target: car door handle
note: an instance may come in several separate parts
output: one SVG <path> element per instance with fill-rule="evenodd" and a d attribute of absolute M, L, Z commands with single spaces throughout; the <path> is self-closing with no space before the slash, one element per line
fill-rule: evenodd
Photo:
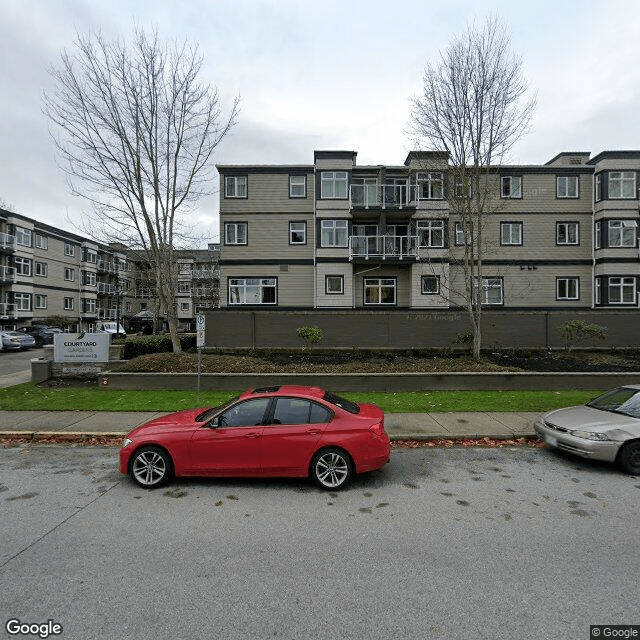
<path fill-rule="evenodd" d="M 260 433 L 252 432 L 245 435 L 246 438 L 258 438 L 260 435 Z"/>
<path fill-rule="evenodd" d="M 306 432 L 311 435 L 318 435 L 322 432 L 318 429 L 308 429 Z"/>

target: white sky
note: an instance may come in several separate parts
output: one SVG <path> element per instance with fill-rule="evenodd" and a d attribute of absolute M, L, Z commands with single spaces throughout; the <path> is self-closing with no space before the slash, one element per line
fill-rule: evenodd
<path fill-rule="evenodd" d="M 0 197 L 17 212 L 74 232 L 85 203 L 69 194 L 63 174 L 57 165 L 42 107 L 42 92 L 53 87 L 47 68 L 58 63 L 62 48 L 71 48 L 76 33 L 100 28 L 107 37 L 129 36 L 134 24 L 158 29 L 160 36 L 186 38 L 199 46 L 206 63 L 201 80 L 218 87 L 224 106 L 230 106 L 235 95 L 242 97 L 239 124 L 219 148 L 213 162 L 220 164 L 312 163 L 315 149 L 356 150 L 359 164 L 402 164 L 411 145 L 406 132 L 410 97 L 419 93 L 423 68 L 475 19 L 481 23 L 488 14 L 495 12 L 510 30 L 513 50 L 522 57 L 529 86 L 539 94 L 531 132 L 512 150 L 512 163 L 542 164 L 561 151 L 600 151 L 610 149 L 640 149 L 640 3 L 636 0 L 540 0 L 531 3 L 508 0 L 407 0 L 397 3 L 368 0 L 194 0 L 179 3 L 167 0 L 0 0 Z M 218 239 L 218 194 L 202 200 L 196 222 L 211 240 Z"/>

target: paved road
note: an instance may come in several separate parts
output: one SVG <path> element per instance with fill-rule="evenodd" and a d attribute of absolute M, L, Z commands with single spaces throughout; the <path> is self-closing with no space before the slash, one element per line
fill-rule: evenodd
<path fill-rule="evenodd" d="M 640 523 L 640 478 L 625 476 L 609 466 L 575 460 L 548 450 L 527 448 L 398 450 L 383 471 L 358 478 L 348 491 L 336 494 L 322 492 L 302 481 L 187 480 L 153 492 L 142 491 L 115 471 L 115 449 L 23 446 L 0 451 L 0 616 L 33 623 L 52 619 L 64 627 L 62 638 L 90 640 L 108 638 L 205 638 L 235 640 L 312 637 L 362 639 L 484 638 L 491 639 L 589 638 L 589 624 L 610 623 L 640 624 L 637 603 L 640 557 L 637 552 L 637 533 Z"/>
<path fill-rule="evenodd" d="M 38 358 L 44 355 L 44 348 L 34 348 L 21 351 L 0 351 L 0 376 L 3 376 L 31 369 L 31 364 L 30 362 L 32 358 Z"/>

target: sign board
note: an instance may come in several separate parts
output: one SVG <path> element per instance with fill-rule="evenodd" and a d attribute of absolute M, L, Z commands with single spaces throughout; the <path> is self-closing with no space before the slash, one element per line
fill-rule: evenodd
<path fill-rule="evenodd" d="M 85 363 L 90 364 L 109 361 L 109 354 L 110 334 L 82 333 L 59 333 L 54 335 L 54 361 L 57 363 Z"/>
<path fill-rule="evenodd" d="M 201 313 L 196 314 L 196 324 L 197 342 L 196 346 L 199 348 L 205 346 L 205 315 Z"/>

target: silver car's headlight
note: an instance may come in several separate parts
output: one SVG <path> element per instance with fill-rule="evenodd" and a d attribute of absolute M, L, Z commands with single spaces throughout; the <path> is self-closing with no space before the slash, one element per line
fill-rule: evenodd
<path fill-rule="evenodd" d="M 128 439 L 130 438 L 125 438 L 122 445 L 122 448 L 126 447 L 133 442 L 131 441 L 133 440 Z"/>
<path fill-rule="evenodd" d="M 574 430 L 570 432 L 573 436 L 589 440 L 600 441 L 605 441 L 609 440 L 608 434 L 597 432 L 593 432 L 581 430 Z"/>

